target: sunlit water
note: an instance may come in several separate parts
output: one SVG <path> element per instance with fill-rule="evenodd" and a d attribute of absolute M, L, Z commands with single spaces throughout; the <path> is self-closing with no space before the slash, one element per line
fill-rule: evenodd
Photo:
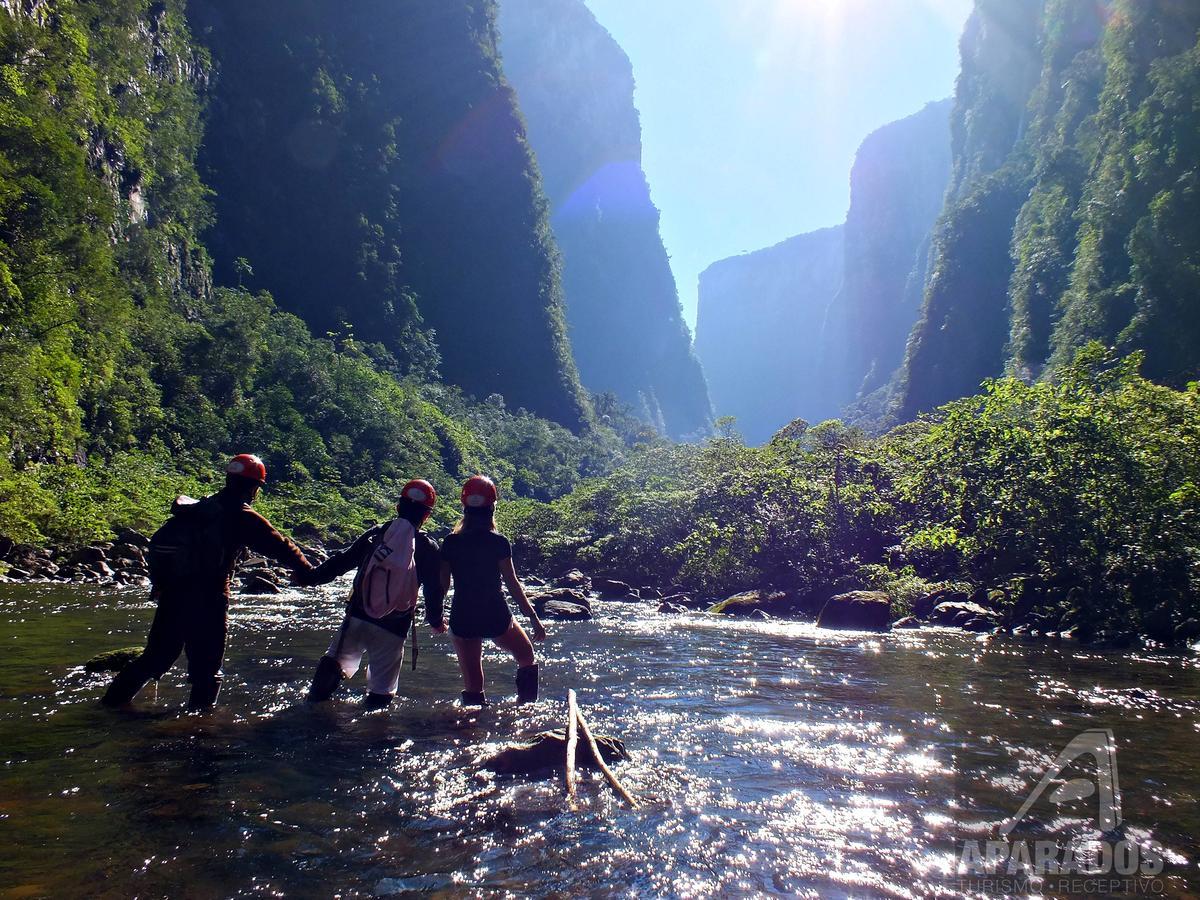
<path fill-rule="evenodd" d="M 1126 828 L 1166 845 L 1171 859 L 1162 885 L 1174 897 L 1200 889 L 1196 835 L 1200 830 L 1200 670 L 1194 656 L 1095 652 L 1071 646 L 992 640 L 951 632 L 905 632 L 882 637 L 820 632 L 808 625 L 665 616 L 625 604 L 600 605 L 595 623 L 551 623 L 543 655 L 542 701 L 532 708 L 515 706 L 511 661 L 489 655 L 489 710 L 468 714 L 455 705 L 461 685 L 448 641 L 423 631 L 419 671 L 405 669 L 398 704 L 384 713 L 361 712 L 361 675 L 338 701 L 314 708 L 301 702 L 311 669 L 337 625 L 344 584 L 327 590 L 239 600 L 234 609 L 222 706 L 209 715 L 181 715 L 187 690 L 179 667 L 126 711 L 110 712 L 97 704 L 107 677 L 86 675 L 81 663 L 97 652 L 141 642 L 152 611 L 143 594 L 11 586 L 0 587 L 0 893 L 6 896 L 152 896 L 472 894 L 650 895 L 957 896 L 963 887 L 946 878 L 956 837 L 985 835 L 1012 814 L 1068 739 L 1088 727 L 1116 732 Z M 597 730 L 623 737 L 633 757 L 617 771 L 645 805 L 632 811 L 589 772 L 576 809 L 567 809 L 561 782 L 481 773 L 477 760 L 511 740 L 562 724 L 569 687 L 574 687 Z M 1045 827 L 1071 828 L 1068 816 Z M 1084 820 L 1087 801 L 1072 808 Z"/>

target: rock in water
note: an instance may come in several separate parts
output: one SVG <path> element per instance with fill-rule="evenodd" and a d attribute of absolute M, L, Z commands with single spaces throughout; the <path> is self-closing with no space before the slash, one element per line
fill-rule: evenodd
<path fill-rule="evenodd" d="M 574 621 L 590 620 L 593 616 L 589 608 L 579 604 L 556 600 L 551 600 L 541 606 L 540 613 L 542 617 L 559 620 Z"/>
<path fill-rule="evenodd" d="M 484 767 L 500 774 L 534 774 L 564 767 L 566 754 L 566 733 L 562 730 L 541 732 L 531 742 L 505 748 L 483 762 Z M 623 742 L 610 736 L 596 735 L 596 742 L 606 763 L 630 759 Z M 580 739 L 577 745 L 575 762 L 578 767 L 595 767 L 595 760 L 587 741 Z"/>
<path fill-rule="evenodd" d="M 889 631 L 891 626 L 891 598 L 884 592 L 856 591 L 834 596 L 827 602 L 818 619 L 818 626 L 824 628 L 871 631 Z"/>
<path fill-rule="evenodd" d="M 587 595 L 580 590 L 567 588 L 557 588 L 528 596 L 530 601 L 539 611 L 547 604 L 551 602 L 556 602 L 572 604 L 583 607 L 591 612 L 591 604 Z"/>
<path fill-rule="evenodd" d="M 142 653 L 142 646 L 124 648 L 100 653 L 88 660 L 84 665 L 85 671 L 89 673 L 112 672 L 119 672 Z"/>
<path fill-rule="evenodd" d="M 281 590 L 274 582 L 261 575 L 252 575 L 244 580 L 240 589 L 241 594 L 255 595 L 278 594 Z"/>
<path fill-rule="evenodd" d="M 946 626 L 963 626 L 975 619 L 989 621 L 993 627 L 998 623 L 998 618 L 995 612 L 975 603 L 965 602 L 947 601 L 938 604 L 929 615 L 930 624 Z"/>
<path fill-rule="evenodd" d="M 782 592 L 772 592 L 760 590 L 753 590 L 731 596 L 709 608 L 709 613 L 740 617 L 750 617 L 760 610 L 773 614 L 782 614 L 788 612 L 789 596 Z"/>

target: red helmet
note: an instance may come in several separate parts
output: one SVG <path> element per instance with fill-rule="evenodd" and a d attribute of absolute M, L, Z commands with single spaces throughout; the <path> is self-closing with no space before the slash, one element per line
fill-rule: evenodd
<path fill-rule="evenodd" d="M 471 508 L 480 508 L 494 505 L 498 497 L 498 492 L 495 484 L 490 478 L 480 475 L 475 475 L 466 481 L 462 489 L 461 500 L 464 507 Z"/>
<path fill-rule="evenodd" d="M 436 490 L 430 482 L 422 479 L 415 479 L 409 481 L 403 488 L 401 492 L 402 498 L 412 501 L 431 509 L 435 506 L 437 499 Z"/>
<path fill-rule="evenodd" d="M 243 478 L 264 485 L 267 479 L 267 471 L 265 465 L 258 456 L 250 454 L 239 454 L 229 461 L 226 467 L 226 474 Z"/>

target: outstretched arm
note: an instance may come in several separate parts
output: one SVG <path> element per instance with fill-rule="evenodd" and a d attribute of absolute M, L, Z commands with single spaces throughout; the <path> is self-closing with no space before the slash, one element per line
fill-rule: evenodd
<path fill-rule="evenodd" d="M 515 571 L 515 567 L 511 557 L 504 557 L 499 562 L 501 575 L 511 595 L 517 602 L 522 612 L 529 620 L 534 632 L 533 641 L 544 641 L 546 637 L 546 632 L 534 608 L 530 603 Z"/>
<path fill-rule="evenodd" d="M 311 586 L 327 584 L 359 565 L 364 558 L 368 548 L 373 542 L 379 529 L 376 527 L 360 536 L 350 547 L 332 556 L 319 566 L 310 570 L 297 573 L 296 582 L 302 585 Z"/>

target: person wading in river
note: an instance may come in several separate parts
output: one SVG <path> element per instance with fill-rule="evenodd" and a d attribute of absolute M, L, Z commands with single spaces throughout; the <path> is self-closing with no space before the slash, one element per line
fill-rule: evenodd
<path fill-rule="evenodd" d="M 420 529 L 433 511 L 437 498 L 433 486 L 425 480 L 413 480 L 404 486 L 397 507 L 398 518 L 367 531 L 350 546 L 309 573 L 302 573 L 297 580 L 304 585 L 325 584 L 357 567 L 347 611 L 338 633 L 318 664 L 307 699 L 311 702 L 328 701 L 344 679 L 354 676 L 365 653 L 368 657 L 366 708 L 375 709 L 389 706 L 395 695 L 404 658 L 405 642 L 410 626 L 414 626 L 419 585 L 424 591 L 427 624 L 436 633 L 446 632 L 443 610 L 444 589 L 440 576 L 440 556 L 436 543 Z"/>
<path fill-rule="evenodd" d="M 482 640 L 489 639 L 512 654 L 518 665 L 516 684 L 520 703 L 536 701 L 538 693 L 538 668 L 530 639 L 513 617 L 501 589 L 502 579 L 531 623 L 534 641 L 544 642 L 546 633 L 515 572 L 510 541 L 496 530 L 494 516 L 498 493 L 495 484 L 488 478 L 477 475 L 467 481 L 462 490 L 463 516 L 451 535 L 445 538 L 442 549 L 442 584 L 447 590 L 453 580 L 454 592 L 449 625 L 464 682 L 463 705 L 486 705 L 482 659 Z"/>
<path fill-rule="evenodd" d="M 197 710 L 214 706 L 222 683 L 221 668 L 225 649 L 231 576 L 245 548 L 272 558 L 298 573 L 313 568 L 303 552 L 251 508 L 268 474 L 259 457 L 241 453 L 227 464 L 225 488 L 199 501 L 179 496 L 173 505 L 171 519 L 152 537 L 148 553 L 153 595 L 158 604 L 144 651 L 115 677 L 101 700 L 107 706 L 120 706 L 130 702 L 150 679 L 160 679 L 186 649 L 191 692 L 187 708 Z"/>

